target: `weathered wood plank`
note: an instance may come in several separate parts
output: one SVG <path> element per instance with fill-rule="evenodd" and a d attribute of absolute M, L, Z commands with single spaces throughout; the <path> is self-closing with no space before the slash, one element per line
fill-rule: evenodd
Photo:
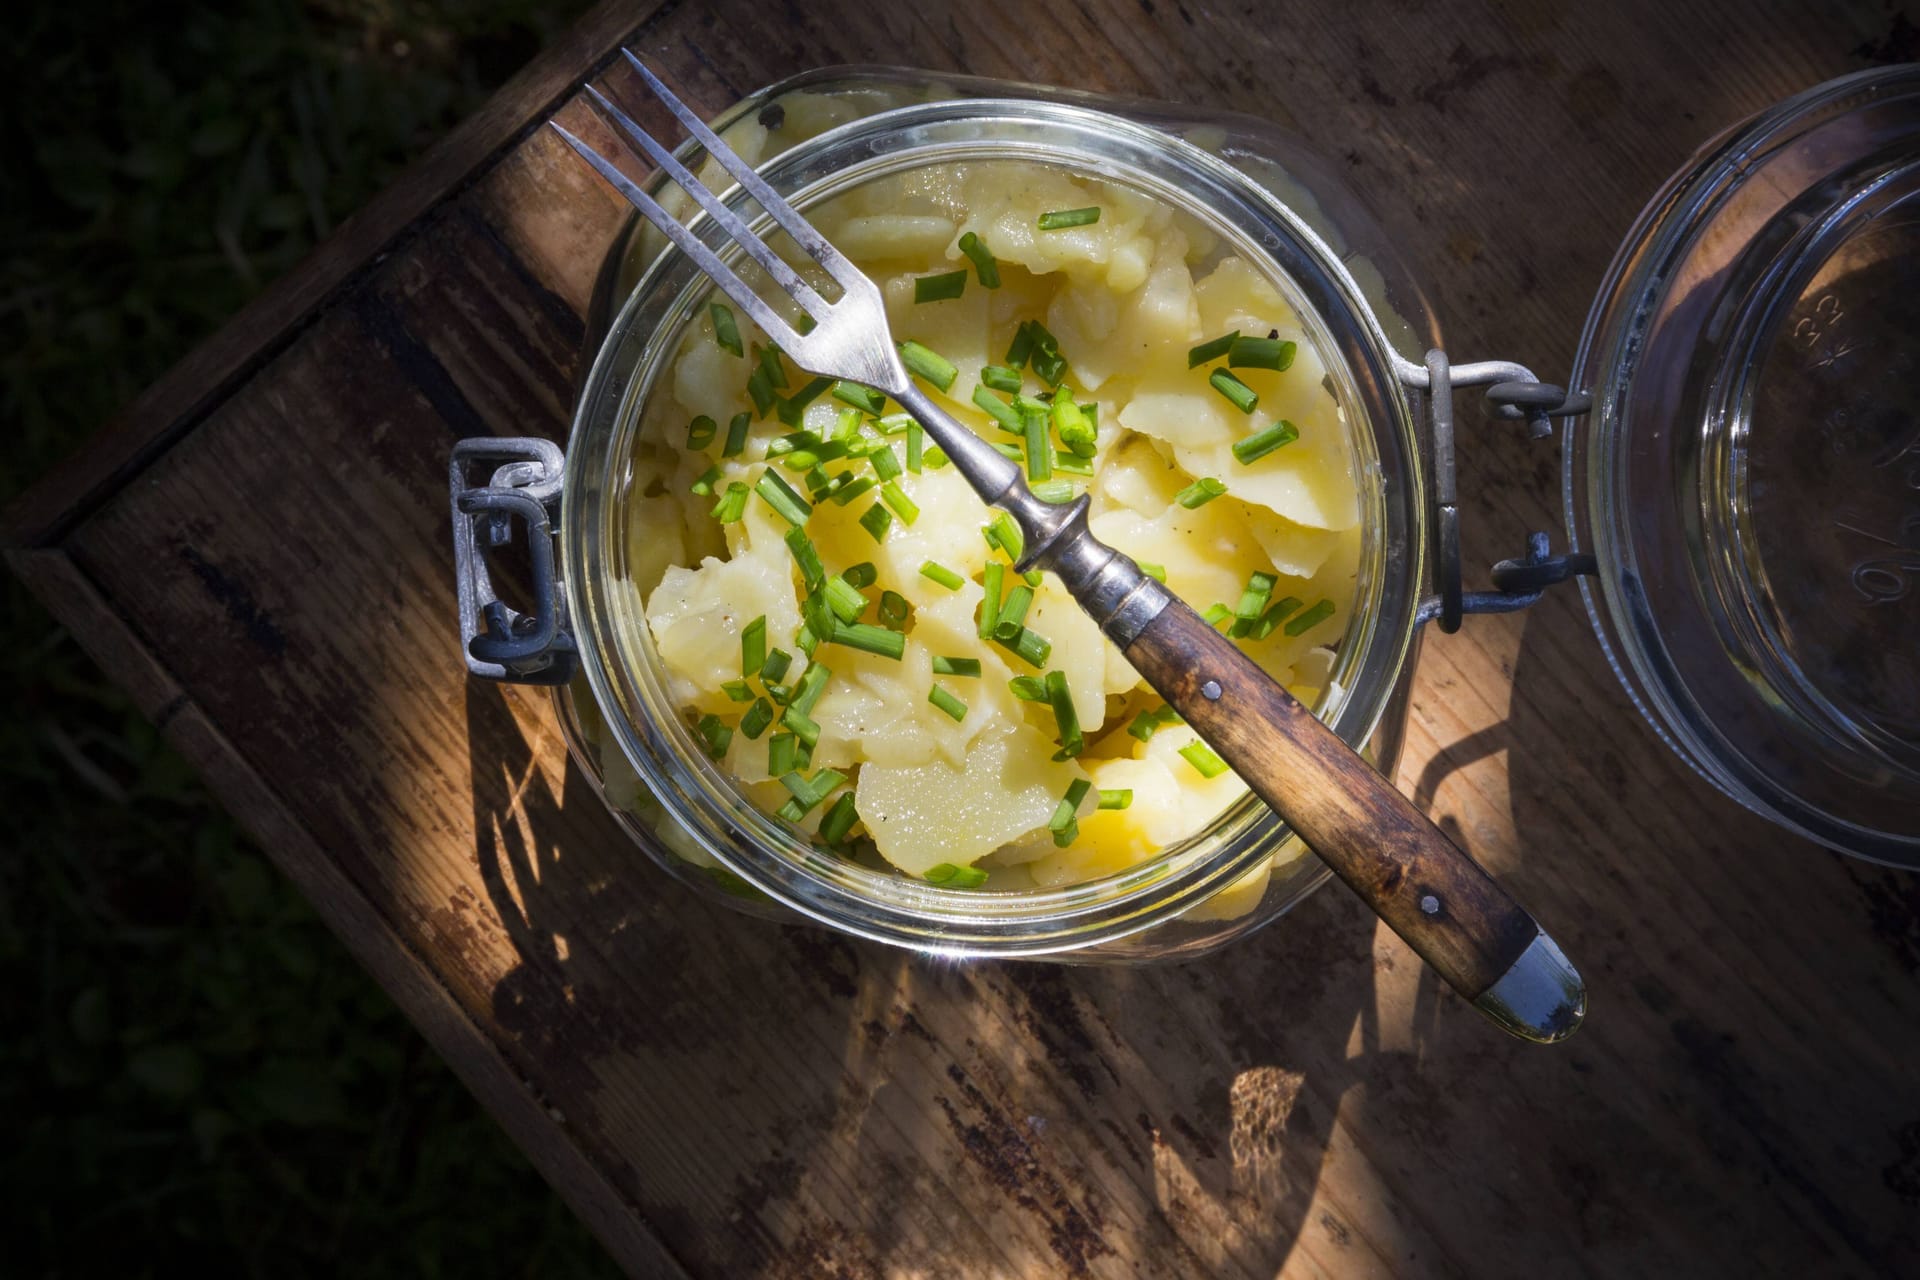
<path fill-rule="evenodd" d="M 1736 810 L 1659 747 L 1613 682 L 1571 596 L 1430 641 L 1416 690 L 1403 784 L 1565 941 L 1595 990 L 1593 1024 L 1560 1052 L 1501 1041 L 1344 894 L 1322 893 L 1264 936 L 1179 970 L 944 965 L 724 912 L 665 879 L 626 844 L 566 756 L 540 697 L 465 683 L 454 653 L 441 469 L 449 441 L 472 432 L 563 434 L 590 284 L 621 210 L 532 126 L 564 98 L 559 71 L 504 112 L 492 144 L 431 163 L 382 257 L 338 245 L 331 285 L 259 316 L 305 319 L 240 362 L 185 371 L 133 414 L 147 444 L 109 449 L 83 482 L 59 481 L 11 519 L 16 535 L 65 529 L 61 551 L 20 561 L 70 624 L 178 741 L 630 1268 L 659 1264 L 644 1225 L 694 1274 L 1898 1274 L 1919 1269 L 1920 1101 L 1910 1075 L 1920 1047 L 1920 895 L 1909 881 L 1817 853 Z M 1566 369 L 1592 287 L 1639 204 L 1709 131 L 1899 40 L 1882 8 L 1631 3 L 1560 9 L 1454 0 L 1413 10 L 1219 8 L 1157 0 L 1043 6 L 819 4 L 781 8 L 728 3 L 602 12 L 572 71 L 584 74 L 623 28 L 708 110 L 799 65 L 884 60 L 1203 101 L 1283 118 L 1327 144 L 1429 282 L 1456 357 L 1517 356 L 1551 377 Z M 1470 564 L 1512 555 L 1526 530 L 1557 526 L 1557 451 L 1470 424 L 1461 454 Z"/>

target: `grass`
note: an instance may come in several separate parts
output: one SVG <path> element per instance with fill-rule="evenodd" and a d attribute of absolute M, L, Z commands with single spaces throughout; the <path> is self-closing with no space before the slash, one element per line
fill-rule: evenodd
<path fill-rule="evenodd" d="M 0 870 L 0 1098 L 9 1134 L 0 1172 L 0 1227 L 11 1275 L 173 1274 L 538 1275 L 610 1274 L 610 1262 L 462 1087 L 168 748 L 13 579 L 6 579 L 0 671 L 13 702 L 0 725 L 8 836 Z M 14 13 L 0 51 L 7 198 L 0 205 L 6 256 L 0 279 L 0 502 L 63 456 L 469 111 L 581 9 L 585 0 L 230 0 L 221 6 L 73 0 Z"/>

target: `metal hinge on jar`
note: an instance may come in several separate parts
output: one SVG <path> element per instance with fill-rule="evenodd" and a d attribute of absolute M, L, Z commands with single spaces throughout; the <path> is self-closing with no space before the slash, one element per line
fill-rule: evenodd
<path fill-rule="evenodd" d="M 564 458 L 558 444 L 537 438 L 481 438 L 464 439 L 455 445 L 450 465 L 450 494 L 461 642 L 470 674 L 488 679 L 540 685 L 562 685 L 571 679 L 579 663 L 576 645 L 568 628 L 556 565 L 554 531 L 563 480 Z M 524 527 L 530 611 L 520 613 L 506 604 L 494 589 L 487 556 L 513 546 L 516 522 Z M 485 484 L 469 485 L 472 468 L 493 466 Z"/>
<path fill-rule="evenodd" d="M 1453 390 L 1463 387 L 1485 385 L 1489 414 L 1496 419 L 1526 421 L 1530 440 L 1552 437 L 1551 419 L 1584 415 L 1592 397 L 1538 381 L 1523 365 L 1490 360 L 1453 367 L 1442 350 L 1429 351 L 1424 366 L 1397 360 L 1403 383 L 1426 394 L 1429 412 L 1428 459 L 1431 527 L 1434 532 L 1434 593 L 1420 602 L 1415 622 L 1437 621 L 1443 632 L 1456 632 L 1464 614 L 1513 612 L 1538 602 L 1547 587 L 1576 576 L 1596 573 L 1595 557 L 1584 553 L 1552 555 L 1549 535 L 1542 530 L 1530 533 L 1524 557 L 1499 561 L 1490 569 L 1494 591 L 1463 590 L 1454 439 Z"/>

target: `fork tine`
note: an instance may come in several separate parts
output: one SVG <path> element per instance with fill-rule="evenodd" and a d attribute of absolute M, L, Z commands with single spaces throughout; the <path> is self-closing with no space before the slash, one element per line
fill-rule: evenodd
<path fill-rule="evenodd" d="M 753 232 L 737 214 L 721 201 L 668 150 L 593 86 L 589 84 L 584 88 L 603 113 L 647 154 L 649 159 L 683 189 L 790 295 L 817 321 L 825 318 L 827 305 L 810 285 Z"/>
<path fill-rule="evenodd" d="M 800 338 L 787 322 L 718 257 L 715 252 L 593 148 L 553 120 L 548 125 L 597 172 L 691 259 L 734 303 L 742 307 L 776 345 L 791 351 Z"/>
<path fill-rule="evenodd" d="M 622 54 L 652 92 L 673 113 L 713 159 L 738 181 L 795 241 L 845 287 L 853 288 L 866 277 L 781 197 L 764 180 L 661 82 L 634 53 L 623 47 Z"/>

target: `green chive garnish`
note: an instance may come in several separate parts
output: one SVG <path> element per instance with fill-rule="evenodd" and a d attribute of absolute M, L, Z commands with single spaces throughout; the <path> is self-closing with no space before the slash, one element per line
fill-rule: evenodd
<path fill-rule="evenodd" d="M 828 605 L 842 622 L 850 623 L 857 622 L 868 606 L 868 599 L 842 577 L 834 576 L 826 581 L 824 592 Z"/>
<path fill-rule="evenodd" d="M 1052 463 L 1054 470 L 1069 474 L 1086 477 L 1091 477 L 1093 473 L 1093 466 L 1090 459 L 1078 457 L 1070 452 L 1064 454 L 1055 452 Z"/>
<path fill-rule="evenodd" d="M 779 348 L 772 344 L 762 347 L 755 345 L 755 358 L 757 368 L 764 372 L 767 385 L 775 390 L 785 390 L 789 383 Z"/>
<path fill-rule="evenodd" d="M 1130 808 L 1134 794 L 1132 789 L 1100 789 L 1097 794 L 1097 808 L 1101 810 L 1124 810 Z"/>
<path fill-rule="evenodd" d="M 1049 820 L 1048 825 L 1049 830 L 1056 832 L 1064 830 L 1075 820 L 1079 808 L 1091 787 L 1091 783 L 1085 779 L 1076 779 L 1071 783 Z"/>
<path fill-rule="evenodd" d="M 982 639 L 991 638 L 999 615 L 1001 590 L 1005 566 L 994 560 L 985 566 L 983 583 L 984 593 L 978 620 L 978 637 Z"/>
<path fill-rule="evenodd" d="M 690 491 L 696 496 L 710 496 L 713 492 L 713 486 L 724 476 L 721 468 L 716 464 L 711 466 L 697 478 L 690 487 Z"/>
<path fill-rule="evenodd" d="M 943 357 L 918 342 L 909 340 L 900 344 L 900 354 L 903 362 L 909 371 L 931 384 L 943 393 L 950 390 L 957 376 L 957 368 Z"/>
<path fill-rule="evenodd" d="M 1084 750 L 1084 738 L 1064 673 L 1056 670 L 1047 672 L 1045 681 L 1050 703 L 1055 714 L 1063 756 L 1070 758 L 1080 755 Z M 1084 783 L 1074 784 L 1084 787 Z"/>
<path fill-rule="evenodd" d="M 748 437 L 753 415 L 743 412 L 733 416 L 730 421 L 726 438 L 722 450 L 722 457 L 731 457 L 739 455 L 744 449 Z"/>
<path fill-rule="evenodd" d="M 1229 766 L 1210 748 L 1204 743 L 1197 741 L 1179 749 L 1179 753 L 1203 778 L 1212 779 L 1227 771 Z"/>
<path fill-rule="evenodd" d="M 995 641 L 1017 656 L 1028 665 L 1036 669 L 1043 669 L 1051 651 L 1051 643 L 1031 629 L 1022 629 L 1014 642 Z"/>
<path fill-rule="evenodd" d="M 1166 584 L 1166 571 L 1164 566 L 1156 563 L 1142 561 L 1138 561 L 1137 564 L 1143 573 L 1161 583 Z"/>
<path fill-rule="evenodd" d="M 1293 362 L 1297 351 L 1296 343 L 1275 338 L 1235 337 L 1228 354 L 1228 366 L 1234 368 L 1247 367 L 1286 371 Z"/>
<path fill-rule="evenodd" d="M 901 434 L 915 424 L 915 420 L 905 412 L 878 418 L 873 425 L 884 435 L 889 436 Z"/>
<path fill-rule="evenodd" d="M 712 417 L 703 414 L 696 417 L 689 423 L 686 448 L 691 451 L 703 450 L 711 444 L 717 434 L 718 426 Z"/>
<path fill-rule="evenodd" d="M 881 624 L 891 630 L 904 631 L 912 612 L 912 607 L 905 597 L 892 590 L 887 590 L 882 593 L 878 614 Z"/>
<path fill-rule="evenodd" d="M 927 469 L 938 470 L 948 465 L 949 459 L 944 450 L 937 446 L 933 446 L 926 449 L 924 456 L 924 464 Z"/>
<path fill-rule="evenodd" d="M 904 654 L 905 637 L 901 632 L 866 623 L 855 623 L 837 628 L 830 642 L 897 660 Z"/>
<path fill-rule="evenodd" d="M 1005 512 L 997 512 L 986 528 L 989 542 L 1004 551 L 1011 562 L 1018 563 L 1024 547 L 1024 537 L 1010 515 Z"/>
<path fill-rule="evenodd" d="M 777 417 L 789 427 L 798 427 L 802 421 L 807 407 L 822 394 L 826 392 L 834 385 L 833 380 L 822 377 L 816 377 L 779 402 Z"/>
<path fill-rule="evenodd" d="M 975 888 L 986 881 L 988 873 L 977 868 L 956 866 L 949 863 L 942 863 L 928 869 L 922 876 L 927 882 L 958 888 Z"/>
<path fill-rule="evenodd" d="M 819 590 L 826 580 L 826 574 L 815 547 L 802 527 L 793 527 L 786 532 L 785 540 L 792 556 L 802 573 L 802 581 L 809 592 Z"/>
<path fill-rule="evenodd" d="M 1033 481 L 1045 481 L 1051 478 L 1052 470 L 1052 450 L 1047 433 L 1047 416 L 1038 413 L 1022 414 L 1025 437 L 1027 477 Z"/>
<path fill-rule="evenodd" d="M 1190 369 L 1217 359 L 1228 353 L 1239 336 L 1237 329 L 1216 339 L 1209 340 L 1191 348 L 1188 354 L 1188 365 Z"/>
<path fill-rule="evenodd" d="M 1243 413 L 1251 413 L 1259 402 L 1257 393 L 1226 369 L 1216 369 L 1209 379 L 1209 384 Z"/>
<path fill-rule="evenodd" d="M 910 526 L 916 522 L 920 513 L 918 506 L 908 497 L 896 481 L 890 480 L 881 485 L 882 500 L 897 515 L 901 521 Z"/>
<path fill-rule="evenodd" d="M 891 446 L 886 445 L 871 454 L 868 461 L 881 482 L 896 480 L 902 471 L 900 463 Z"/>
<path fill-rule="evenodd" d="M 764 418 L 776 402 L 777 396 L 764 367 L 757 366 L 747 380 L 747 389 L 754 405 L 756 416 Z"/>
<path fill-rule="evenodd" d="M 1101 211 L 1098 206 L 1077 209 L 1043 212 L 1038 219 L 1038 229 L 1043 230 L 1059 230 L 1089 225 L 1098 221 Z"/>
<path fill-rule="evenodd" d="M 731 742 L 735 730 L 724 724 L 716 715 L 708 714 L 701 719 L 697 726 L 697 732 L 702 739 L 709 756 L 717 760 L 724 756 Z"/>
<path fill-rule="evenodd" d="M 907 434 L 906 463 L 908 471 L 918 475 L 922 472 L 924 456 L 924 428 L 916 421 L 909 423 Z"/>
<path fill-rule="evenodd" d="M 1331 599 L 1323 599 L 1286 623 L 1284 629 L 1287 636 L 1294 637 L 1301 635 L 1334 613 L 1335 607 Z"/>
<path fill-rule="evenodd" d="M 1033 589 L 1023 584 L 1008 592 L 993 631 L 994 639 L 1012 643 L 1023 628 L 1025 618 L 1034 596 Z"/>
<path fill-rule="evenodd" d="M 1022 416 L 1014 407 L 995 394 L 984 384 L 975 387 L 971 401 L 990 416 L 1005 430 L 1011 433 L 1020 434 L 1024 431 Z"/>
<path fill-rule="evenodd" d="M 870 414 L 879 415 L 884 407 L 885 398 L 882 393 L 860 384 L 842 380 L 832 384 L 831 393 L 833 398 Z"/>
<path fill-rule="evenodd" d="M 923 561 L 919 569 L 920 574 L 949 590 L 957 590 L 963 585 L 964 579 L 953 571 L 931 560 Z"/>
<path fill-rule="evenodd" d="M 1036 343 L 1032 321 L 1023 321 L 1017 328 L 1006 354 L 1004 364 L 1012 369 L 1017 370 L 1026 364 Z"/>
<path fill-rule="evenodd" d="M 982 665 L 979 659 L 958 657 L 936 656 L 932 660 L 933 674 L 977 678 L 982 675 Z"/>
<path fill-rule="evenodd" d="M 776 777 L 782 776 L 796 770 L 798 765 L 797 741 L 792 733 L 775 733 L 769 740 L 769 756 L 768 773 Z"/>
<path fill-rule="evenodd" d="M 1029 488 L 1036 498 L 1052 504 L 1062 504 L 1072 501 L 1074 494 L 1071 484 L 1064 480 L 1034 481 Z"/>
<path fill-rule="evenodd" d="M 747 703 L 753 701 L 756 696 L 745 679 L 723 682 L 721 689 L 731 701 L 738 703 Z"/>
<path fill-rule="evenodd" d="M 1000 287 L 1001 282 L 996 259 L 985 247 L 974 232 L 969 231 L 960 238 L 958 246 L 974 266 L 979 282 L 984 288 L 993 289 Z"/>
<path fill-rule="evenodd" d="M 1298 429 L 1292 422 L 1283 419 L 1264 430 L 1233 444 L 1232 451 L 1236 459 L 1243 465 L 1251 463 L 1298 439 Z"/>
<path fill-rule="evenodd" d="M 859 522 L 877 544 L 883 542 L 891 526 L 893 519 L 892 513 L 884 506 L 876 502 L 859 518 Z"/>
<path fill-rule="evenodd" d="M 1209 625 L 1217 628 L 1222 623 L 1233 617 L 1232 611 L 1226 604 L 1217 602 L 1212 605 L 1201 615 L 1203 620 Z"/>
<path fill-rule="evenodd" d="M 967 273 L 965 268 L 945 273 L 916 277 L 914 289 L 914 300 L 916 304 L 955 299 L 962 295 L 967 281 Z"/>
<path fill-rule="evenodd" d="M 1303 603 L 1298 597 L 1288 596 L 1271 606 L 1250 629 L 1248 633 L 1255 641 L 1266 639 L 1287 617 L 1300 608 Z"/>
<path fill-rule="evenodd" d="M 743 482 L 731 482 L 722 496 L 710 511 L 711 516 L 722 523 L 735 523 L 743 518 L 750 491 Z"/>
<path fill-rule="evenodd" d="M 781 775 L 780 781 L 794 797 L 777 811 L 777 816 L 792 822 L 798 822 L 846 780 L 845 775 L 834 769 L 820 769 L 811 780 L 803 777 L 795 769 Z"/>
<path fill-rule="evenodd" d="M 797 709 L 804 715 L 809 715 L 823 693 L 833 673 L 823 663 L 814 663 L 808 667 L 788 704 L 790 709 Z"/>
<path fill-rule="evenodd" d="M 848 568 L 840 575 L 852 587 L 863 590 L 874 583 L 877 577 L 877 570 L 871 562 L 862 562 Z"/>
<path fill-rule="evenodd" d="M 754 487 L 756 492 L 779 514 L 794 526 L 804 525 L 811 512 L 811 506 L 782 478 L 770 468 L 763 471 Z"/>
<path fill-rule="evenodd" d="M 1210 477 L 1202 477 L 1183 489 L 1176 497 L 1176 501 L 1184 508 L 1195 509 L 1225 494 L 1227 488 L 1220 480 Z"/>
<path fill-rule="evenodd" d="M 1058 387 L 1065 376 L 1068 367 L 1066 359 L 1053 349 L 1036 349 L 1029 362 L 1030 366 L 1043 383 L 1050 388 Z"/>
<path fill-rule="evenodd" d="M 876 487 L 878 482 L 872 476 L 864 476 L 849 481 L 836 489 L 828 495 L 835 504 L 844 507 L 860 496 Z"/>
<path fill-rule="evenodd" d="M 996 391 L 1011 393 L 1019 393 L 1022 386 L 1022 378 L 1017 370 L 1005 366 L 989 365 L 981 368 L 979 380 L 982 384 Z"/>
<path fill-rule="evenodd" d="M 794 706 L 789 706 L 782 717 L 781 724 L 794 734 L 801 744 L 810 749 L 817 744 L 821 731 L 820 726 L 803 712 Z"/>
<path fill-rule="evenodd" d="M 1016 698 L 1023 701 L 1042 703 L 1049 701 L 1044 679 L 1040 677 L 1030 676 L 1015 676 L 1009 682 L 1010 690 Z"/>
<path fill-rule="evenodd" d="M 968 709 L 966 703 L 938 685 L 934 685 L 930 690 L 928 701 L 956 722 L 964 721 Z"/>
<path fill-rule="evenodd" d="M 753 704 L 742 717 L 739 727 L 741 732 L 750 740 L 757 740 L 773 722 L 774 716 L 772 705 L 765 697 L 755 699 Z"/>
<path fill-rule="evenodd" d="M 782 680 L 790 668 L 792 659 L 790 654 L 776 647 L 766 657 L 763 664 L 758 668 L 759 675 L 763 682 L 770 686 Z"/>
<path fill-rule="evenodd" d="M 822 819 L 818 831 L 821 838 L 831 846 L 843 843 L 858 820 L 855 797 L 851 790 L 842 794 Z"/>
<path fill-rule="evenodd" d="M 742 675 L 749 678 L 762 673 L 767 660 L 767 621 L 764 614 L 748 623 L 741 633 L 742 659 Z M 772 679 L 779 679 L 777 673 Z"/>
<path fill-rule="evenodd" d="M 1243 621 L 1256 621 L 1269 604 L 1272 591 L 1278 581 L 1275 575 L 1256 570 L 1251 575 L 1235 610 L 1236 618 Z"/>
<path fill-rule="evenodd" d="M 734 355 L 744 357 L 745 352 L 735 319 L 729 308 L 715 301 L 709 308 L 717 344 Z"/>

